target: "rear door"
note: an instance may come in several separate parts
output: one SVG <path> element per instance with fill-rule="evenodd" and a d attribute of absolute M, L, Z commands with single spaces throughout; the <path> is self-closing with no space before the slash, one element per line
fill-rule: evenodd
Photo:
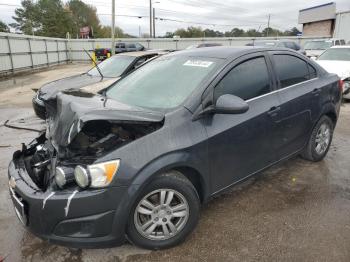
<path fill-rule="evenodd" d="M 242 98 L 249 104 L 249 111 L 243 114 L 216 114 L 205 118 L 201 120 L 206 128 L 208 137 L 209 157 L 211 168 L 211 182 L 213 192 L 216 192 L 258 171 L 274 162 L 276 159 L 271 143 L 274 136 L 274 123 L 278 112 L 278 107 L 279 103 L 277 94 L 273 90 L 273 85 L 271 67 L 263 52 L 243 57 L 233 63 L 231 68 L 226 71 L 219 82 L 215 85 L 213 93 L 213 104 L 222 94 L 232 94 Z"/>
<path fill-rule="evenodd" d="M 273 144 L 279 158 L 282 158 L 297 152 L 305 146 L 313 123 L 314 114 L 318 112 L 319 102 L 318 104 L 321 89 L 315 88 L 314 81 L 316 81 L 316 72 L 307 61 L 292 53 L 280 52 L 270 52 L 273 66 L 275 70 L 278 88 L 278 94 L 281 101 L 279 118 L 276 131 L 276 135 Z M 315 71 L 311 74 L 312 69 Z"/>

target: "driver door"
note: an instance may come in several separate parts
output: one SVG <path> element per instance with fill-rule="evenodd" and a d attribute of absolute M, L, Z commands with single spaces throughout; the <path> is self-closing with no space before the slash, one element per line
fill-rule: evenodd
<path fill-rule="evenodd" d="M 248 103 L 249 109 L 246 113 L 240 114 L 215 114 L 204 118 L 204 125 L 206 129 L 208 137 L 209 160 L 211 168 L 211 178 L 212 192 L 215 193 L 253 174 L 276 161 L 276 156 L 272 145 L 275 132 L 274 126 L 278 118 L 279 110 L 279 99 L 274 89 L 270 63 L 264 53 L 257 53 L 240 59 L 235 64 L 222 78 L 215 87 L 213 93 L 213 104 L 222 94 L 231 94 L 240 97 Z"/>

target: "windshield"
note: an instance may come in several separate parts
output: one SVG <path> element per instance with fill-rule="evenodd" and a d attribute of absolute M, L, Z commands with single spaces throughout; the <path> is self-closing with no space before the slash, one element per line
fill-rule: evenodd
<path fill-rule="evenodd" d="M 322 54 L 321 54 L 317 60 L 329 60 L 346 61 L 350 61 L 350 48 L 332 48 L 327 50 Z"/>
<path fill-rule="evenodd" d="M 200 84 L 218 65 L 220 59 L 206 58 L 202 57 L 198 58 L 179 56 L 164 56 L 153 61 L 145 65 L 119 81 L 106 92 L 106 96 L 125 104 L 129 105 L 154 109 L 167 109 L 179 106 Z"/>
<path fill-rule="evenodd" d="M 130 66 L 135 59 L 135 57 L 131 56 L 121 55 L 118 55 L 114 56 L 110 57 L 112 58 L 107 59 L 102 62 L 98 64 L 98 66 L 101 71 L 103 76 L 111 78 L 118 77 L 123 74 L 126 69 Z M 100 75 L 96 67 L 93 68 L 87 72 L 88 75 L 95 76 L 100 76 Z"/>
<path fill-rule="evenodd" d="M 310 41 L 305 43 L 304 48 L 306 50 L 325 50 L 331 47 L 332 47 L 332 41 Z"/>

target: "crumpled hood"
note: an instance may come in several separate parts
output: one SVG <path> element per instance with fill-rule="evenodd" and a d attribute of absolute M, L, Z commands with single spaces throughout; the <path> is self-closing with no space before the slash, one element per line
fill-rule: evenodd
<path fill-rule="evenodd" d="M 107 87 L 120 78 L 102 78 L 99 76 L 90 76 L 87 74 L 81 74 L 57 80 L 48 83 L 42 86 L 39 90 L 39 98 L 44 101 L 47 101 L 56 97 L 57 93 L 67 90 L 78 90 L 83 88 L 87 91 L 91 90 L 90 92 L 96 93 L 101 90 Z"/>
<path fill-rule="evenodd" d="M 105 120 L 113 122 L 128 123 L 136 123 L 159 122 L 163 121 L 164 117 L 163 113 L 146 110 L 142 108 L 128 106 L 111 99 L 109 99 L 101 95 L 94 95 L 90 93 L 75 91 L 74 92 L 58 93 L 56 106 L 51 105 L 47 107 L 48 114 L 46 136 L 52 143 L 56 150 L 60 146 L 67 146 L 82 129 L 85 123 L 95 120 Z"/>
<path fill-rule="evenodd" d="M 350 62 L 348 61 L 338 61 L 320 60 L 316 60 L 317 63 L 324 68 L 327 72 L 336 74 L 343 80 L 350 77 Z"/>

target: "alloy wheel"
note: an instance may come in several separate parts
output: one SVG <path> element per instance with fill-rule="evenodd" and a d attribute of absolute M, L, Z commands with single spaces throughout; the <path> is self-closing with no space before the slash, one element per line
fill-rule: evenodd
<path fill-rule="evenodd" d="M 189 206 L 187 201 L 183 195 L 177 191 L 172 189 L 158 189 L 144 196 L 135 208 L 134 219 L 135 226 L 138 232 L 147 239 L 154 240 L 165 240 L 173 237 L 179 233 L 183 229 L 187 222 L 189 217 Z"/>
<path fill-rule="evenodd" d="M 315 141 L 315 151 L 320 155 L 324 154 L 328 147 L 331 139 L 331 131 L 329 126 L 327 123 L 323 123 L 320 127 L 317 133 Z"/>

